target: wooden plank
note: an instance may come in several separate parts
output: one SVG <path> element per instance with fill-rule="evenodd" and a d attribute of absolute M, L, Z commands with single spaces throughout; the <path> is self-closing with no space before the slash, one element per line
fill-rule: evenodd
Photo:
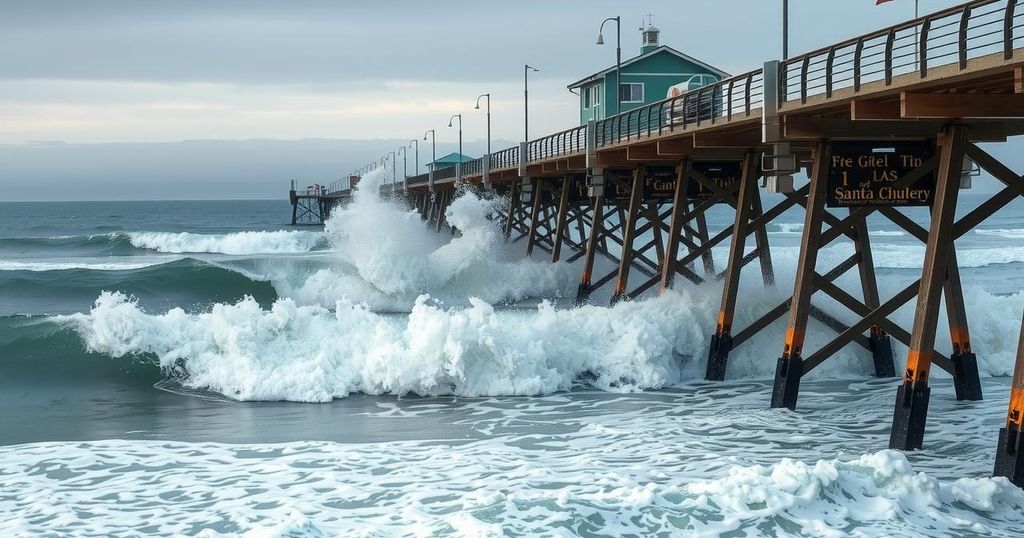
<path fill-rule="evenodd" d="M 694 148 L 730 148 L 753 149 L 759 148 L 762 144 L 761 138 L 761 134 L 759 130 L 747 130 L 730 133 L 714 132 L 707 132 L 695 133 L 693 137 L 693 142 Z"/>
<path fill-rule="evenodd" d="M 566 162 L 566 170 L 571 171 L 581 171 L 586 170 L 586 156 L 575 156 L 567 159 Z"/>
<path fill-rule="evenodd" d="M 657 151 L 659 155 L 664 157 L 679 156 L 686 156 L 693 152 L 694 146 L 692 137 L 685 137 L 668 140 L 661 140 L 657 142 Z"/>
<path fill-rule="evenodd" d="M 932 118 L 952 119 L 959 118 L 1024 118 L 1024 94 L 938 94 L 901 92 L 900 100 L 901 106 L 901 117 L 909 119 Z"/>
<path fill-rule="evenodd" d="M 850 116 L 851 120 L 892 120 L 901 118 L 901 111 L 900 102 L 896 100 L 878 101 L 859 99 L 850 102 Z"/>
<path fill-rule="evenodd" d="M 824 139 L 867 139 L 916 140 L 933 138 L 942 127 L 942 122 L 938 120 L 923 120 L 909 121 L 905 119 L 891 120 L 857 121 L 840 118 L 819 118 L 784 116 L 784 131 L 787 139 L 819 140 Z M 1007 126 L 1005 121 L 989 120 L 970 124 L 970 140 L 978 142 L 1004 142 L 1007 137 Z"/>
<path fill-rule="evenodd" d="M 619 166 L 623 166 L 635 164 L 627 159 L 627 150 L 623 149 L 615 149 L 617 150 L 597 151 L 597 163 L 599 167 Z"/>
<path fill-rule="evenodd" d="M 643 145 L 631 145 L 626 148 L 626 158 L 630 161 L 642 161 L 655 160 L 659 158 L 657 147 L 657 144 L 647 144 Z"/>

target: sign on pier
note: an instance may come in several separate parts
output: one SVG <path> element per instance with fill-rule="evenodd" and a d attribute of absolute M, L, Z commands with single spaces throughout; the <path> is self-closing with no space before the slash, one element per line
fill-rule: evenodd
<path fill-rule="evenodd" d="M 738 190 L 742 175 L 741 163 L 732 161 L 712 162 L 698 162 L 692 163 L 692 169 L 702 175 L 720 190 L 730 194 Z M 688 184 L 687 198 L 705 200 L 715 196 L 715 191 L 695 179 L 691 179 Z M 728 203 L 727 197 L 718 203 Z"/>
<path fill-rule="evenodd" d="M 926 141 L 916 142 L 833 142 L 828 180 L 827 206 L 832 208 L 875 206 L 928 206 L 932 203 L 935 185 L 935 175 L 931 170 L 909 185 L 901 184 L 900 180 L 925 163 L 933 154 L 932 144 Z"/>

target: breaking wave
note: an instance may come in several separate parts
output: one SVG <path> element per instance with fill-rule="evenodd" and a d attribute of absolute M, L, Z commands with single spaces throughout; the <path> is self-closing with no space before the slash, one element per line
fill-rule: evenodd
<path fill-rule="evenodd" d="M 190 388 L 211 390 L 238 400 L 280 400 L 322 402 L 356 393 L 483 396 L 544 394 L 568 390 L 579 383 L 606 391 L 631 391 L 660 388 L 703 377 L 707 346 L 721 295 L 713 288 L 675 290 L 648 300 L 621 303 L 611 308 L 591 306 L 562 310 L 546 302 L 531 310 L 498 310 L 481 300 L 471 298 L 469 307 L 445 309 L 421 295 L 408 315 L 377 314 L 365 306 L 339 300 L 333 312 L 319 306 L 298 306 L 293 299 L 278 299 L 268 311 L 250 298 L 234 304 L 216 304 L 208 311 L 192 314 L 176 308 L 159 315 L 149 314 L 122 293 L 103 293 L 89 313 L 54 318 L 76 329 L 88 350 L 114 357 L 152 357 L 166 373 Z M 1021 295 L 993 296 L 974 290 L 967 294 L 967 309 L 974 328 L 973 341 L 983 375 L 1007 376 L 1013 368 Z M 774 374 L 774 361 L 785 319 L 780 320 L 731 354 L 729 378 L 766 378 Z M 871 357 L 864 350 L 849 345 L 809 375 L 862 376 L 870 374 Z M 742 327 L 782 299 L 777 288 L 747 293 L 735 320 Z M 832 333 L 816 327 L 806 343 L 809 350 L 821 346 Z M 912 302 L 896 313 L 894 320 L 907 327 L 914 316 Z M 896 343 L 896 356 L 903 360 L 907 350 Z"/>

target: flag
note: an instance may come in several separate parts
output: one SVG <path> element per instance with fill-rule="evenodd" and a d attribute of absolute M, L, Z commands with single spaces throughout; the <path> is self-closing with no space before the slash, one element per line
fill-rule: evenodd
<path fill-rule="evenodd" d="M 876 0 L 876 6 L 888 2 L 892 1 L 894 0 Z"/>

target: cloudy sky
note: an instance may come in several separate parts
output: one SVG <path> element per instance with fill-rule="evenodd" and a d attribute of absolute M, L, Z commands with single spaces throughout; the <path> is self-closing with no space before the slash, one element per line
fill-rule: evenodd
<path fill-rule="evenodd" d="M 614 62 L 614 32 L 607 32 L 605 47 L 593 43 L 602 18 L 621 15 L 624 59 L 637 54 L 641 42 L 637 29 L 649 12 L 662 32 L 662 42 L 729 72 L 744 72 L 780 55 L 780 0 L 520 1 L 511 2 L 455 1 L 173 0 L 0 0 L 0 154 L 13 164 L 0 168 L 0 183 L 13 184 L 16 197 L 32 197 L 30 189 L 18 188 L 34 181 L 65 182 L 63 174 L 85 167 L 85 183 L 101 176 L 112 186 L 123 176 L 138 177 L 141 170 L 119 171 L 114 163 L 140 143 L 158 154 L 160 147 L 176 148 L 176 159 L 189 159 L 180 141 L 242 141 L 256 139 L 291 141 L 275 149 L 297 175 L 328 174 L 335 164 L 340 175 L 380 155 L 373 153 L 422 135 L 426 129 L 437 128 L 439 144 L 448 149 L 457 136 L 447 125 L 449 115 L 463 112 L 467 147 L 478 151 L 485 132 L 483 113 L 472 108 L 477 94 L 492 93 L 493 135 L 507 145 L 522 138 L 524 62 L 540 68 L 530 79 L 531 135 L 565 129 L 576 122 L 576 98 L 565 85 Z M 913 1 L 901 0 L 876 7 L 873 0 L 791 0 L 792 52 L 807 50 L 912 17 Z M 299 158 L 288 164 L 288 149 L 303 139 L 335 139 L 334 157 L 308 169 Z M 253 190 L 230 188 L 235 195 L 260 197 L 276 194 L 252 182 Z M 922 0 L 922 12 L 953 5 L 956 1 Z M 237 173 L 223 176 L 224 185 L 239 181 L 246 168 L 237 162 Z M 142 163 L 148 182 L 170 181 Z M 169 185 L 168 196 L 193 197 Z M 243 159 L 234 152 L 226 152 L 224 159 Z M 186 167 L 175 173 L 197 173 Z"/>

